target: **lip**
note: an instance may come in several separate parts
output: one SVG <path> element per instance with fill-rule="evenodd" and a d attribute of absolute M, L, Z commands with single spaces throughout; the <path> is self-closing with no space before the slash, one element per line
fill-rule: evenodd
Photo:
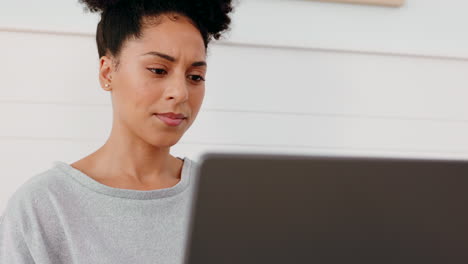
<path fill-rule="evenodd" d="M 174 126 L 179 126 L 186 118 L 184 115 L 180 114 L 168 113 L 164 113 L 166 114 L 154 114 L 155 116 L 166 124 L 166 125 L 176 127 Z"/>
<path fill-rule="evenodd" d="M 181 113 L 176 113 L 178 114 L 171 112 L 167 112 L 169 113 L 157 113 L 155 114 L 164 116 L 174 119 L 183 119 L 187 117 L 185 115 Z"/>

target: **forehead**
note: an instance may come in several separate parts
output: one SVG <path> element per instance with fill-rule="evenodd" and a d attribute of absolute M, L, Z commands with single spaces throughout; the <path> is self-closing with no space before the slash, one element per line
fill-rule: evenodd
<path fill-rule="evenodd" d="M 128 40 L 124 49 L 129 53 L 138 53 L 142 54 L 151 51 L 156 51 L 165 53 L 177 57 L 183 57 L 195 60 L 200 59 L 204 59 L 206 55 L 206 51 L 203 39 L 201 33 L 188 18 L 180 15 L 173 19 L 166 15 L 162 15 L 158 17 L 150 19 L 145 19 L 142 24 L 141 36 L 137 39 L 132 39 Z"/>

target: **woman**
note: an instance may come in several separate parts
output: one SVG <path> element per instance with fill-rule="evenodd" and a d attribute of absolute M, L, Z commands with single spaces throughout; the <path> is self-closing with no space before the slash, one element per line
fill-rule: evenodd
<path fill-rule="evenodd" d="M 228 14 L 232 11 L 231 0 L 124 0 L 112 1 L 82 0 L 92 12 L 101 12 L 101 20 L 98 24 L 96 38 L 100 60 L 99 80 L 102 88 L 111 93 L 113 112 L 113 124 L 111 134 L 103 146 L 88 156 L 71 164 L 57 161 L 52 168 L 33 177 L 17 190 L 8 203 L 0 224 L 0 263 L 165 263 L 181 263 L 183 258 L 192 179 L 196 164 L 188 158 L 177 158 L 170 155 L 170 147 L 177 143 L 194 121 L 201 106 L 205 91 L 206 51 L 209 41 L 220 36 L 229 27 L 230 21 Z"/>

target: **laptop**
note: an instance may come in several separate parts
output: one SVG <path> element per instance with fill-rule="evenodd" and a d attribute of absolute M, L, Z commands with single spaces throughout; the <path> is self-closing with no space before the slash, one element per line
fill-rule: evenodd
<path fill-rule="evenodd" d="M 399 264 L 468 263 L 468 161 L 388 158 L 302 156 L 298 155 L 206 153 L 201 158 L 196 182 L 185 255 L 185 264 L 258 264 L 311 263 L 328 264 L 349 263 L 374 264 L 395 263 Z"/>

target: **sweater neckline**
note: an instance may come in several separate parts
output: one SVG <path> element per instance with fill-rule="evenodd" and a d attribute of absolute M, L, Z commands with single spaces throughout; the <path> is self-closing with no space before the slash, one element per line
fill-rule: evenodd
<path fill-rule="evenodd" d="M 72 177 L 76 181 L 85 187 L 101 194 L 116 197 L 131 199 L 143 200 L 158 199 L 177 195 L 183 191 L 189 186 L 191 175 L 192 161 L 186 157 L 182 158 L 176 157 L 184 161 L 181 172 L 181 178 L 177 184 L 171 187 L 167 188 L 152 190 L 139 190 L 110 187 L 95 180 L 83 172 L 62 161 L 53 161 L 54 166 Z"/>

